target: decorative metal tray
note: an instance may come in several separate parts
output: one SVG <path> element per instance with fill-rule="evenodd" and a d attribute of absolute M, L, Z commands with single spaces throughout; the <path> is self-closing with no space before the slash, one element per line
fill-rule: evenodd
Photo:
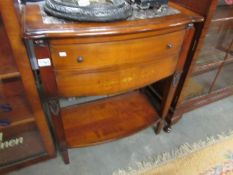
<path fill-rule="evenodd" d="M 44 7 L 45 12 L 52 15 L 57 17 L 62 18 L 73 20 L 84 21 L 100 21 L 98 22 L 105 21 L 103 22 L 111 21 L 127 19 L 128 17 L 132 15 L 132 8 L 126 1 L 122 0 L 46 0 Z"/>
<path fill-rule="evenodd" d="M 133 8 L 132 16 L 130 16 L 125 20 L 133 20 L 144 19 L 157 18 L 172 15 L 179 14 L 180 12 L 180 11 L 176 9 L 169 6 L 168 6 L 166 10 L 164 11 L 159 12 L 159 11 L 155 9 L 151 9 L 143 10 Z M 46 13 L 45 12 L 44 6 L 44 2 L 40 3 L 36 3 L 39 5 L 42 17 L 43 23 L 46 24 L 61 24 L 72 23 L 75 22 L 71 20 L 67 20 L 62 18 L 49 15 Z"/>

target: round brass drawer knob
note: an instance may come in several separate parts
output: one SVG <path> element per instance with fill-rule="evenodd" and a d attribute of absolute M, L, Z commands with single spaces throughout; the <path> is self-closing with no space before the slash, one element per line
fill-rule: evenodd
<path fill-rule="evenodd" d="M 77 62 L 80 63 L 84 61 L 84 58 L 81 56 L 80 55 L 77 59 Z"/>
<path fill-rule="evenodd" d="M 168 49 L 170 49 L 174 47 L 172 43 L 168 43 L 167 46 Z"/>

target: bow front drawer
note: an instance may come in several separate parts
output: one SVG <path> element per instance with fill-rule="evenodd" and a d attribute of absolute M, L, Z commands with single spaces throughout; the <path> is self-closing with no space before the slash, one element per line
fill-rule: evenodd
<path fill-rule="evenodd" d="M 143 87 L 173 74 L 176 68 L 185 32 L 186 31 L 182 30 L 162 35 L 149 36 L 142 38 L 123 40 L 125 41 L 112 41 L 99 43 L 75 44 L 59 45 L 51 44 L 51 49 L 53 66 L 56 76 L 57 87 L 60 95 L 65 96 L 81 96 L 100 95 L 118 93 Z"/>
<path fill-rule="evenodd" d="M 157 36 L 152 36 L 144 38 L 130 39 L 122 41 L 116 41 L 97 43 L 79 44 L 57 45 L 51 45 L 51 50 L 53 65 L 55 69 L 64 70 L 76 69 L 85 70 L 97 69 L 115 66 L 119 65 L 140 63 L 158 59 L 162 57 L 170 56 L 174 55 L 178 55 L 183 41 L 185 31 L 181 30 L 183 31 L 179 31 Z"/>

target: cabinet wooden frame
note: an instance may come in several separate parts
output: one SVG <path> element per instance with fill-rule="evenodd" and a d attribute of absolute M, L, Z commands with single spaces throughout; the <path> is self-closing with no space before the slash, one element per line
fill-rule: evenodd
<path fill-rule="evenodd" d="M 148 121 L 142 121 L 139 116 L 138 121 L 145 122 L 142 127 L 138 125 L 130 131 L 124 132 L 115 137 L 107 137 L 103 140 L 101 133 L 96 133 L 102 140 L 97 141 L 97 143 L 114 140 L 121 137 L 131 134 L 153 124 L 157 124 L 156 132 L 159 133 L 163 127 L 164 119 L 167 115 L 174 97 L 180 77 L 183 71 L 189 49 L 195 30 L 193 23 L 200 22 L 204 19 L 195 13 L 173 3 L 169 4 L 180 11 L 179 14 L 158 18 L 141 20 L 106 23 L 70 23 L 60 24 L 60 29 L 56 28 L 57 24 L 44 24 L 40 16 L 40 12 L 37 5 L 26 6 L 24 13 L 24 37 L 27 43 L 32 45 L 31 53 L 33 52 L 37 61 L 46 58 L 50 58 L 51 65 L 39 67 L 40 77 L 48 102 L 51 115 L 60 147 L 61 152 L 65 163 L 69 163 L 68 148 L 80 147 L 89 145 L 89 143 L 84 144 L 70 139 L 71 135 L 77 128 L 69 128 L 68 124 L 70 119 L 66 119 L 68 115 L 75 115 L 80 112 L 78 108 L 86 109 L 85 105 L 90 105 L 90 108 L 104 108 L 109 102 L 109 108 L 111 109 L 110 103 L 117 106 L 125 102 L 126 106 L 133 102 L 127 101 L 128 96 L 133 99 L 140 100 L 140 102 L 133 105 L 145 106 L 146 111 L 151 115 L 155 115 L 155 118 L 148 117 Z M 131 46 L 135 44 L 135 48 L 145 48 L 135 52 L 129 51 L 129 56 L 127 52 L 121 54 L 128 58 L 134 57 L 146 61 L 136 62 L 138 60 L 125 60 L 124 63 L 118 62 L 119 65 L 110 62 L 101 55 L 107 55 L 109 54 L 96 51 L 95 56 L 98 59 L 107 60 L 107 62 L 84 64 L 81 65 L 74 65 L 69 62 L 65 63 L 59 63 L 59 51 L 62 52 L 63 47 L 67 56 L 75 60 L 75 53 L 73 48 L 81 48 L 85 46 L 85 50 L 81 50 L 84 55 L 91 56 L 87 52 L 90 50 L 95 50 L 92 46 L 93 43 L 100 47 L 105 43 L 107 48 L 112 52 L 109 56 L 113 59 L 117 56 L 116 51 L 123 50 L 120 43 L 125 44 L 130 42 Z M 68 97 L 78 95 L 99 95 L 121 93 L 126 91 L 133 91 L 133 92 L 85 104 L 72 108 L 61 109 L 58 101 L 60 97 Z M 143 92 L 151 94 L 149 96 L 154 99 L 153 91 L 148 91 L 144 89 L 148 85 L 158 81 L 162 79 L 166 79 L 166 85 L 163 99 L 161 101 L 161 109 L 152 108 L 156 112 L 151 112 L 152 109 L 145 100 L 146 98 L 139 92 L 134 90 L 143 88 Z M 78 79 L 79 75 L 87 74 L 98 82 L 102 82 L 94 75 L 101 75 L 101 72 L 109 73 L 111 79 L 117 78 L 126 81 L 126 88 L 117 81 L 115 82 L 115 86 L 111 86 L 112 82 L 107 79 L 106 84 L 101 83 L 93 89 L 85 87 L 79 89 L 75 87 L 67 90 L 67 86 L 77 86 L 83 82 Z M 149 47 L 148 42 L 153 42 L 153 37 L 169 36 L 179 31 L 183 32 L 181 42 L 178 46 L 168 45 L 167 41 L 162 40 L 160 46 L 155 44 L 154 47 L 162 48 L 161 56 L 155 56 L 153 60 L 145 57 L 145 53 L 160 54 L 159 50 L 153 53 L 153 48 L 149 49 L 139 43 L 145 41 L 145 45 Z M 132 76 L 127 77 L 126 74 L 121 74 L 116 71 L 142 67 L 134 70 L 142 70 L 143 64 L 145 69 L 149 70 L 145 76 L 145 80 L 141 79 L 133 79 Z M 156 77 L 156 71 L 148 68 L 155 63 L 163 67 Z M 171 52 L 172 59 L 167 59 L 167 54 L 169 50 L 164 49 L 164 47 L 172 50 L 177 48 L 179 52 Z M 114 120 L 108 121 L 104 125 L 110 124 L 114 127 Z M 132 114 L 135 112 L 132 107 L 127 112 Z M 79 84 L 72 85 L 72 80 L 77 80 Z M 92 125 L 81 126 L 85 132 L 85 127 L 89 127 Z M 110 66 L 103 67 L 103 63 L 110 64 Z M 176 37 L 170 37 L 171 43 Z M 140 71 L 133 74 L 140 76 Z M 129 81 L 135 82 L 131 87 Z M 85 115 L 90 116 L 90 114 L 83 112 Z M 71 131 L 68 134 L 66 127 Z M 77 60 L 79 64 L 79 58 L 77 54 Z M 110 74 L 111 71 L 117 75 Z M 104 89 L 107 85 L 109 89 Z M 92 133 L 90 128 L 90 138 Z M 109 42 L 112 46 L 108 47 Z M 92 77 L 91 72 L 95 73 Z M 122 98 L 122 102 L 118 99 Z M 100 128 L 103 125 L 99 124 Z M 128 125 L 129 129 L 132 126 Z"/>
<path fill-rule="evenodd" d="M 6 66 L 6 72 L 0 72 L 0 80 L 7 81 L 5 86 L 4 93 L 8 93 L 8 96 L 12 96 L 17 93 L 21 95 L 13 98 L 11 103 L 17 105 L 13 108 L 18 108 L 18 113 L 23 112 L 23 114 L 18 114 L 19 117 L 15 120 L 11 117 L 15 117 L 18 115 L 14 113 L 16 116 L 10 116 L 12 121 L 12 125 L 2 128 L 8 131 L 6 132 L 13 133 L 15 128 L 18 135 L 22 129 L 35 127 L 38 131 L 39 135 L 38 136 L 44 149 L 42 154 L 29 157 L 8 165 L 4 166 L 0 171 L 1 173 L 10 171 L 44 160 L 54 157 L 56 155 L 52 137 L 50 131 L 42 106 L 36 85 L 36 82 L 33 75 L 25 46 L 22 39 L 20 20 L 20 14 L 18 10 L 18 1 L 10 0 L 8 1 L 0 1 L 0 12 L 2 20 L 4 26 L 7 39 L 4 44 L 7 45 L 9 40 L 9 45 L 10 47 L 6 49 L 12 56 L 6 59 L 0 70 L 4 70 L 4 66 Z M 16 90 L 11 92 L 7 88 Z M 30 110 L 26 109 L 27 105 Z M 23 93 L 20 92 L 22 88 Z M 28 115 L 29 112 L 33 114 Z"/>

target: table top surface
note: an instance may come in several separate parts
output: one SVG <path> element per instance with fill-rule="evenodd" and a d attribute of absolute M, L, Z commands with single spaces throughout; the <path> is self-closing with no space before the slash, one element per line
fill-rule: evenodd
<path fill-rule="evenodd" d="M 173 27 L 185 25 L 189 23 L 198 22 L 203 21 L 203 17 L 193 12 L 174 3 L 169 3 L 170 10 L 170 14 L 163 16 L 156 16 L 152 18 L 142 19 L 134 19 L 121 21 L 109 22 L 68 22 L 64 20 L 52 18 L 52 21 L 47 19 L 50 17 L 45 17 L 42 10 L 41 5 L 37 4 L 27 4 L 23 9 L 22 22 L 23 30 L 23 34 L 25 38 L 45 38 L 50 37 L 55 38 L 76 36 L 78 37 L 89 36 L 116 35 L 142 32 L 158 30 L 165 29 Z"/>

